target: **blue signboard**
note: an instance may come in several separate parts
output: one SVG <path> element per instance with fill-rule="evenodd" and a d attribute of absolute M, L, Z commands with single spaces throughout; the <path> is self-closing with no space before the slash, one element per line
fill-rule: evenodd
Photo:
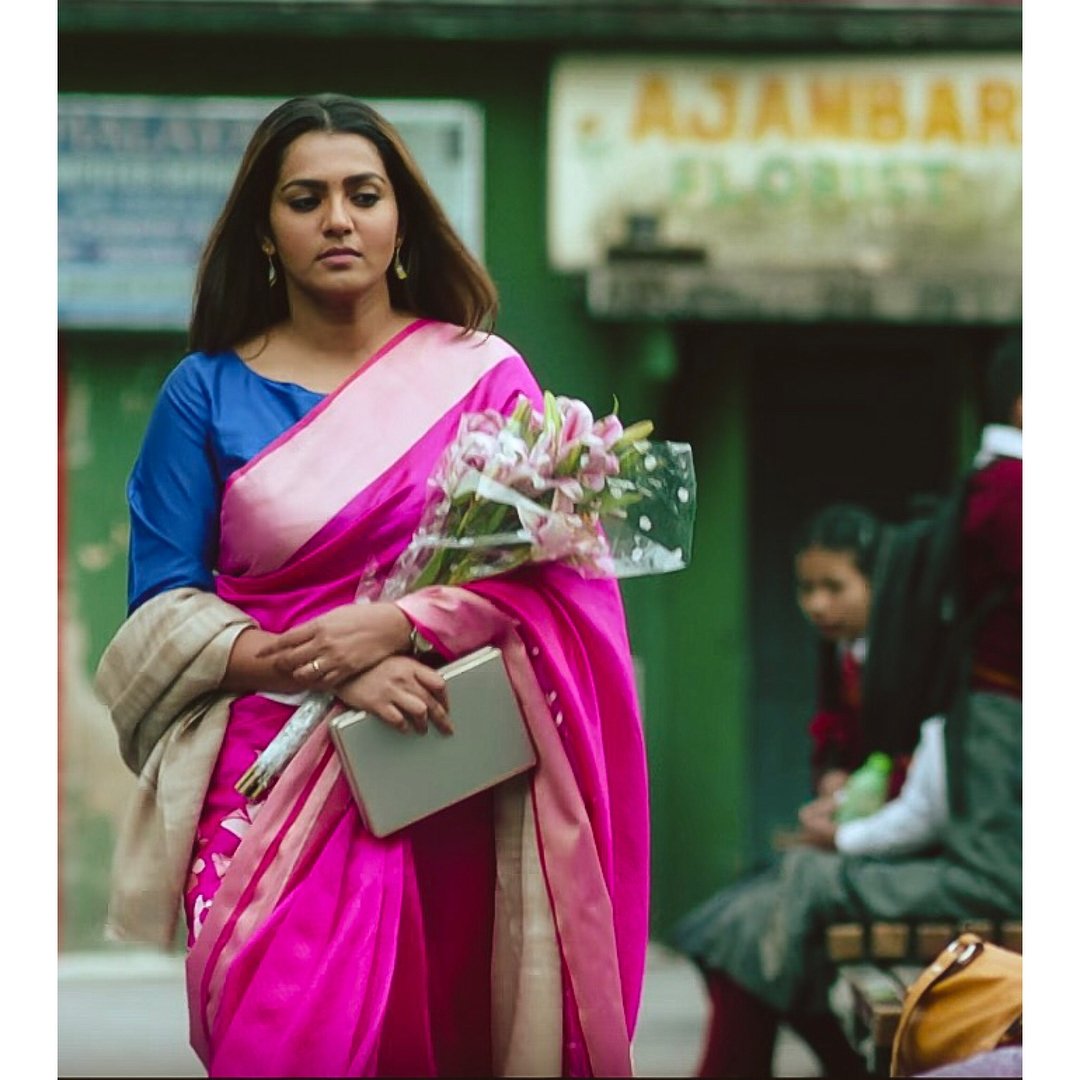
<path fill-rule="evenodd" d="M 277 99 L 121 97 L 90 95 L 60 95 L 58 131 L 59 272 L 58 301 L 61 328 L 183 329 L 189 322 L 196 266 L 210 229 L 221 210 L 246 145 L 257 123 L 279 103 Z M 482 117 L 477 106 L 457 101 L 372 101 L 372 105 L 397 126 L 462 239 L 475 254 L 482 258 Z"/>

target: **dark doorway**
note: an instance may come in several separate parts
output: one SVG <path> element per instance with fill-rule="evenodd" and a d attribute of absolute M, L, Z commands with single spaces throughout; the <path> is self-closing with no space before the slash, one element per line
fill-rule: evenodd
<path fill-rule="evenodd" d="M 811 797 L 808 725 L 815 709 L 816 639 L 796 607 L 791 550 L 800 522 L 829 501 L 858 501 L 889 521 L 902 520 L 918 495 L 941 495 L 950 489 L 978 443 L 978 376 L 1003 331 L 985 327 L 923 327 L 844 324 L 782 325 L 696 323 L 678 325 L 678 376 L 655 390 L 647 412 L 664 437 L 692 443 L 698 473 L 698 510 L 692 570 L 669 581 L 626 583 L 652 666 L 646 675 L 657 709 L 647 720 L 654 833 L 654 899 L 661 925 L 771 855 L 774 832 L 794 827 L 797 809 Z"/>
<path fill-rule="evenodd" d="M 749 836 L 751 860 L 767 857 L 775 829 L 792 827 L 796 810 L 810 795 L 809 740 L 807 729 L 815 701 L 815 639 L 795 605 L 791 546 L 800 523 L 823 505 L 837 501 L 860 503 L 890 521 L 905 517 L 916 495 L 947 491 L 959 464 L 958 432 L 961 401 L 973 350 L 969 331 L 898 327 L 835 326 L 765 328 L 746 337 L 748 433 L 750 698 L 749 705 Z"/>

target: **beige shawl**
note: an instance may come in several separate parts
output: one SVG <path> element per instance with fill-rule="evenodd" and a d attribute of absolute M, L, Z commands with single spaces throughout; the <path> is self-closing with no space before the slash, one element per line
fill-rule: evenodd
<path fill-rule="evenodd" d="M 138 776 L 138 785 L 121 827 L 114 858 L 106 935 L 116 940 L 141 941 L 168 949 L 173 943 L 199 815 L 220 748 L 232 698 L 219 690 L 233 644 L 243 630 L 256 624 L 248 615 L 210 593 L 191 587 L 165 591 L 142 605 L 124 623 L 106 649 L 96 674 L 95 689 L 110 710 L 124 761 Z"/>
<path fill-rule="evenodd" d="M 146 942 L 167 949 L 173 945 L 199 817 L 224 734 L 233 696 L 218 690 L 236 637 L 255 622 L 239 609 L 206 592 L 183 587 L 158 595 L 136 610 L 112 639 L 98 667 L 95 688 L 110 710 L 124 760 L 139 777 L 138 785 L 120 832 L 115 852 L 106 934 L 115 940 Z M 528 777 L 520 777 L 495 789 L 495 832 L 497 869 L 492 974 L 494 1063 L 496 1076 L 555 1076 L 561 1067 L 562 1020 L 560 956 L 540 859 Z"/>

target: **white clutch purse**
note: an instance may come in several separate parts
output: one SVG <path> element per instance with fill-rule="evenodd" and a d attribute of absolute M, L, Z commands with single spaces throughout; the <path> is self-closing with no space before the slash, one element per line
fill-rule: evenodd
<path fill-rule="evenodd" d="M 453 735 L 444 735 L 431 724 L 424 735 L 412 728 L 403 733 L 365 711 L 349 710 L 330 718 L 329 731 L 364 822 L 371 833 L 380 838 L 535 766 L 536 755 L 505 668 L 500 649 L 486 646 L 438 669 L 446 681 Z"/>

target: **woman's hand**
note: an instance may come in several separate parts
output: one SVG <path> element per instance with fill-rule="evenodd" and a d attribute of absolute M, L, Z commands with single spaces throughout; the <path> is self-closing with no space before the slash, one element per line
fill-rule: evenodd
<path fill-rule="evenodd" d="M 410 724 L 421 733 L 426 732 L 429 721 L 445 734 L 454 733 L 449 718 L 449 705 L 445 681 L 435 670 L 409 657 L 394 656 L 384 660 L 369 670 L 344 682 L 335 691 L 337 697 L 352 708 L 366 710 L 400 731 L 406 731 Z"/>
<path fill-rule="evenodd" d="M 850 775 L 848 771 L 837 768 L 826 770 L 818 780 L 817 792 L 820 797 L 827 797 L 834 796 L 846 783 Z"/>
<path fill-rule="evenodd" d="M 234 642 L 220 687 L 223 691 L 241 693 L 273 692 L 282 693 L 304 692 L 308 685 L 292 678 L 291 673 L 282 673 L 271 662 L 259 658 L 261 652 L 276 641 L 277 635 L 262 630 L 256 627 L 248 627 L 240 632 Z"/>
<path fill-rule="evenodd" d="M 279 635 L 256 654 L 258 659 L 269 661 L 276 671 L 310 689 L 331 690 L 342 682 L 371 668 L 387 658 L 408 649 L 411 622 L 393 602 L 374 603 L 349 603 L 333 609 Z"/>
<path fill-rule="evenodd" d="M 836 800 L 832 795 L 819 798 L 803 806 L 798 815 L 802 831 L 801 839 L 805 842 L 829 850 L 835 849 L 836 824 L 834 818 L 836 807 Z"/>

